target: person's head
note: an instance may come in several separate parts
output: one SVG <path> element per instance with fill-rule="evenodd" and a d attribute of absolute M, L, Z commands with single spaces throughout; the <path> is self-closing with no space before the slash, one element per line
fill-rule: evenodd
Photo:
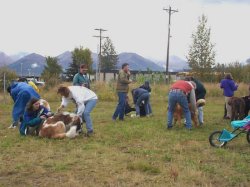
<path fill-rule="evenodd" d="M 128 72 L 129 70 L 129 64 L 128 63 L 124 63 L 123 65 L 122 63 L 122 68 L 124 72 Z"/>
<path fill-rule="evenodd" d="M 60 94 L 61 96 L 68 97 L 70 93 L 70 91 L 68 87 L 64 86 L 60 86 L 58 89 L 57 94 Z"/>
<path fill-rule="evenodd" d="M 29 112 L 37 111 L 40 107 L 40 103 L 39 99 L 35 98 L 34 98 L 30 99 L 31 100 L 27 103 L 26 107 L 26 110 Z"/>
<path fill-rule="evenodd" d="M 145 81 L 144 84 L 144 86 L 149 87 L 150 85 L 149 81 Z"/>
<path fill-rule="evenodd" d="M 11 86 L 9 86 L 7 87 L 7 91 L 11 96 Z"/>
<path fill-rule="evenodd" d="M 81 64 L 79 70 L 80 73 L 83 74 L 87 74 L 88 68 L 86 64 Z"/>
<path fill-rule="evenodd" d="M 231 74 L 232 73 L 226 73 L 225 75 L 225 79 L 229 79 L 232 80 L 233 78 Z"/>
<path fill-rule="evenodd" d="M 28 80 L 24 77 L 22 77 L 18 79 L 18 82 L 26 82 L 27 84 Z"/>
<path fill-rule="evenodd" d="M 191 76 L 187 76 L 187 78 L 186 76 L 184 80 L 187 81 L 194 81 L 194 78 Z"/>

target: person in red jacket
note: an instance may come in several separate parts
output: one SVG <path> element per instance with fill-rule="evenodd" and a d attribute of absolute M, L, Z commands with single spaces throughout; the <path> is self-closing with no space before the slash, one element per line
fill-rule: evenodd
<path fill-rule="evenodd" d="M 187 96 L 190 92 L 190 99 L 191 107 L 191 111 L 194 112 L 196 111 L 196 104 L 195 93 L 196 85 L 193 81 L 189 81 L 179 80 L 175 82 L 175 83 L 171 85 L 168 97 L 168 111 L 167 118 L 168 116 L 167 124 L 167 128 L 170 129 L 172 128 L 173 115 L 174 113 L 175 107 L 177 103 L 182 107 L 186 121 L 186 127 L 187 129 L 191 129 L 192 128 L 191 119 L 191 114 L 188 105 L 188 101 Z"/>

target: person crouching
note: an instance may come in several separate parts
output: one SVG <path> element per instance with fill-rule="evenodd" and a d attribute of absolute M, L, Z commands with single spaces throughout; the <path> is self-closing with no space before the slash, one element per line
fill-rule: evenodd
<path fill-rule="evenodd" d="M 61 95 L 62 96 L 62 100 L 61 104 L 57 110 L 59 113 L 62 109 L 68 105 L 69 101 L 73 101 L 76 104 L 77 108 L 77 115 L 83 119 L 81 120 L 86 122 L 87 134 L 87 136 L 91 136 L 93 133 L 93 127 L 92 120 L 90 116 L 91 111 L 93 110 L 96 105 L 98 98 L 96 94 L 91 90 L 85 87 L 75 86 L 71 86 L 65 87 L 67 86 L 61 86 L 60 88 L 59 86 L 57 93 Z"/>
<path fill-rule="evenodd" d="M 148 105 L 149 101 L 149 96 L 150 96 L 148 91 L 142 88 L 135 88 L 137 89 L 133 89 L 132 92 L 133 99 L 135 106 L 136 112 L 136 116 L 139 117 L 140 115 L 140 106 L 143 101 L 144 103 L 144 107 L 146 114 L 147 117 L 149 114 L 149 109 Z"/>
<path fill-rule="evenodd" d="M 37 98 L 32 98 L 27 104 L 26 109 L 23 116 L 23 120 L 21 123 L 19 130 L 21 135 L 32 135 L 37 136 L 39 132 L 40 127 L 44 121 L 46 119 L 52 115 L 52 113 L 45 107 L 41 105 L 40 104 L 40 100 Z"/>
<path fill-rule="evenodd" d="M 168 116 L 167 124 L 167 128 L 170 129 L 174 126 L 172 125 L 173 117 L 173 116 L 176 104 L 178 103 L 182 108 L 183 109 L 186 121 L 186 127 L 187 129 L 191 129 L 192 128 L 191 119 L 191 114 L 188 105 L 188 101 L 187 96 L 190 92 L 190 100 L 192 111 L 193 112 L 197 111 L 196 110 L 196 105 L 195 92 L 196 84 L 192 81 L 188 81 L 180 80 L 171 85 L 168 97 L 168 111 L 167 118 Z"/>

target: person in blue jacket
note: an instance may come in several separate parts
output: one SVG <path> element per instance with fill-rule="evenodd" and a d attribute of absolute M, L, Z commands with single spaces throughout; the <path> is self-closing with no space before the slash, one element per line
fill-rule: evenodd
<path fill-rule="evenodd" d="M 135 106 L 136 112 L 136 116 L 139 117 L 140 115 L 140 105 L 141 105 L 143 101 L 144 103 L 144 107 L 146 114 L 147 117 L 149 114 L 149 109 L 148 105 L 149 101 L 149 92 L 146 90 L 142 88 L 135 88 L 137 89 L 133 89 L 132 92 L 133 99 Z"/>
<path fill-rule="evenodd" d="M 14 128 L 17 126 L 20 119 L 20 117 L 22 117 L 24 113 L 26 105 L 31 98 L 35 98 L 40 99 L 40 95 L 28 84 L 24 82 L 13 82 L 7 89 L 11 96 L 14 102 L 12 113 L 13 122 L 9 128 Z"/>
<path fill-rule="evenodd" d="M 225 118 L 226 119 L 231 119 L 232 111 L 231 112 L 231 107 L 228 103 L 229 99 L 234 96 L 234 90 L 235 92 L 238 88 L 238 86 L 233 80 L 231 73 L 227 73 L 225 76 L 225 77 L 222 81 L 221 79 L 220 88 L 223 89 L 223 93 L 225 97 L 225 101 L 227 114 Z"/>
<path fill-rule="evenodd" d="M 21 135 L 38 135 L 40 126 L 47 117 L 51 116 L 52 113 L 45 107 L 41 105 L 39 99 L 35 98 L 32 98 L 27 104 L 19 130 Z"/>
<path fill-rule="evenodd" d="M 150 96 L 151 94 L 151 89 L 149 81 L 145 81 L 144 84 L 139 87 L 140 88 L 142 88 L 148 91 Z M 152 114 L 152 110 L 150 102 L 150 98 L 149 100 L 148 106 L 149 110 L 149 114 Z"/>

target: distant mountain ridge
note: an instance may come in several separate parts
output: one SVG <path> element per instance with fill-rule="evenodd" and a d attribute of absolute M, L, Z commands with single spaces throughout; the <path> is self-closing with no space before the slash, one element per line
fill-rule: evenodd
<path fill-rule="evenodd" d="M 126 62 L 130 65 L 130 70 L 145 71 L 149 70 L 156 71 L 165 71 L 165 61 L 157 61 L 145 58 L 135 53 L 124 52 L 118 55 L 119 58 L 117 66 L 117 69 L 120 69 L 122 64 Z M 17 72 L 18 75 L 35 75 L 40 76 L 43 70 L 46 63 L 46 58 L 39 54 L 33 53 L 27 55 L 8 65 L 9 68 Z M 188 69 L 188 65 L 186 61 L 183 60 L 176 56 L 170 56 L 170 71 L 183 71 L 184 69 Z M 70 51 L 66 51 L 58 56 L 57 55 L 58 63 L 62 66 L 63 70 L 66 70 L 72 62 L 72 54 Z M 92 69 L 95 70 L 97 66 L 98 62 L 98 56 L 96 53 L 92 53 L 93 64 L 92 65 Z"/>

